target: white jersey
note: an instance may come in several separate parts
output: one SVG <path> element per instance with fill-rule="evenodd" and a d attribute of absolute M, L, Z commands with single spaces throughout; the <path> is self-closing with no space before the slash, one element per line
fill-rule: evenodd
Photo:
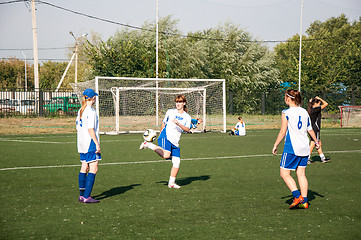
<path fill-rule="evenodd" d="M 245 122 L 238 122 L 235 127 L 235 129 L 237 129 L 239 133 L 239 135 L 246 135 Z"/>
<path fill-rule="evenodd" d="M 178 109 L 169 109 L 166 113 L 166 114 L 163 120 L 163 123 L 165 123 L 165 126 L 160 135 L 160 137 L 164 137 L 177 147 L 179 147 L 179 142 L 182 131 L 183 130 L 172 121 L 176 118 L 178 122 L 188 128 L 190 128 L 191 122 L 191 117 L 187 112 L 183 112 L 182 114 L 178 113 Z"/>
<path fill-rule="evenodd" d="M 96 151 L 96 146 L 90 135 L 88 131 L 88 129 L 93 128 L 96 134 L 99 143 L 99 123 L 98 118 L 96 112 L 92 107 L 88 106 L 87 106 L 84 111 L 80 120 L 79 121 L 80 111 L 79 109 L 78 114 L 76 121 L 77 135 L 77 142 L 78 152 L 81 153 L 87 153 L 92 151 Z"/>
<path fill-rule="evenodd" d="M 287 153 L 291 153 L 297 156 L 308 156 L 310 153 L 309 140 L 307 135 L 307 131 L 312 130 L 310 118 L 306 110 L 300 107 L 290 107 L 289 109 L 283 110 L 283 114 L 284 113 L 288 122 L 287 132 L 285 136 L 285 143 L 283 152 Z"/>

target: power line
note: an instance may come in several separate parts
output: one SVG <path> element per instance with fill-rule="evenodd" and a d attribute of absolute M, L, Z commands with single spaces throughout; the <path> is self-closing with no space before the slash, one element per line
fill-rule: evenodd
<path fill-rule="evenodd" d="M 0 51 L 22 51 L 33 50 L 33 48 L 7 48 L 9 49 L 2 48 L 4 49 L 0 49 Z M 72 49 L 75 47 L 50 47 L 48 48 L 38 48 L 38 50 L 61 50 L 68 49 Z"/>
<path fill-rule="evenodd" d="M 82 16 L 101 21 L 122 26 L 125 27 L 139 30 L 143 30 L 153 32 L 155 32 L 155 30 L 145 28 L 117 22 L 110 20 L 94 16 L 69 9 L 49 3 L 44 1 L 38 0 L 37 2 L 56 8 Z M 214 38 L 198 36 L 171 33 L 163 32 L 159 32 L 165 35 L 178 36 L 186 38 L 191 38 L 199 40 L 205 40 L 220 41 L 229 42 L 232 40 L 221 38 Z M 299 40 L 238 40 L 238 42 L 249 43 L 276 43 L 291 42 L 295 42 Z M 67 49 L 70 47 L 60 47 L 58 48 L 39 48 L 39 50 L 52 50 L 63 49 Z M 28 0 L 15 0 L 13 1 L 9 1 L 0 4 L 6 4 L 20 2 L 25 2 Z M 329 39 L 331 38 L 316 38 L 314 39 L 306 39 L 302 41 L 315 41 Z M 25 49 L 27 48 L 22 49 L 0 49 L 4 51 L 10 50 L 14 51 L 29 50 L 33 49 Z"/>
<path fill-rule="evenodd" d="M 86 17 L 105 22 L 118 25 L 125 27 L 139 30 L 143 30 L 153 32 L 155 32 L 155 30 L 145 28 L 117 22 L 110 20 L 94 16 L 69 9 L 62 7 L 46 2 L 39 0 L 38 1 L 38 2 L 56 8 L 69 12 L 82 16 Z M 167 35 L 178 35 L 187 38 L 191 38 L 204 40 L 223 41 L 229 41 L 231 40 L 220 38 L 213 38 L 196 36 L 188 35 L 177 34 L 164 32 L 158 32 Z M 240 41 L 243 42 L 255 42 L 264 43 L 269 42 L 267 43 L 286 42 L 284 41 L 279 41 L 275 40 L 267 41 L 253 41 L 249 40 L 251 41 Z"/>
<path fill-rule="evenodd" d="M 43 58 L 38 60 L 45 61 L 69 61 L 69 59 L 52 58 L 51 58 Z M 21 60 L 25 60 L 25 58 L 8 57 L 1 57 L 0 60 L 10 60 L 14 59 Z M 33 58 L 26 58 L 27 61 L 32 61 L 35 59 Z M 80 62 L 85 62 L 87 61 L 77 60 Z"/>
<path fill-rule="evenodd" d="M 66 11 L 79 15 L 94 19 L 102 21 L 109 23 L 110 23 L 123 26 L 125 27 L 132 28 L 140 30 L 154 31 L 153 30 L 147 29 L 144 28 L 121 23 L 110 20 L 105 19 L 90 15 L 79 12 L 62 7 L 46 2 L 39 0 L 37 1 L 40 3 L 42 3 L 50 6 L 53 7 Z"/>
<path fill-rule="evenodd" d="M 2 2 L 1 1 L 0 5 L 7 4 L 15 3 L 20 2 L 24 2 L 27 0 L 12 0 L 14 1 Z"/>

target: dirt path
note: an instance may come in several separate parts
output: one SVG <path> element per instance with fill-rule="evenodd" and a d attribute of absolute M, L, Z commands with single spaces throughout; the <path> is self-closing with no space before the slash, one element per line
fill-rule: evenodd
<path fill-rule="evenodd" d="M 69 133 L 76 133 L 75 122 L 75 117 L 71 118 L 0 118 L 0 135 L 18 135 L 22 134 L 26 135 L 31 134 L 46 134 Z"/>
<path fill-rule="evenodd" d="M 50 118 L 22 118 L 20 117 L 0 118 L 0 135 L 19 135 L 42 134 L 51 134 L 72 133 L 76 133 L 75 121 L 76 117 L 72 117 Z M 280 129 L 280 116 L 268 116 L 264 115 L 260 116 L 246 115 L 242 118 L 246 121 L 246 129 Z M 338 121 L 328 121 L 326 119 L 322 121 L 322 128 L 337 128 L 340 126 Z M 233 128 L 237 121 L 237 116 L 227 116 L 227 130 Z"/>

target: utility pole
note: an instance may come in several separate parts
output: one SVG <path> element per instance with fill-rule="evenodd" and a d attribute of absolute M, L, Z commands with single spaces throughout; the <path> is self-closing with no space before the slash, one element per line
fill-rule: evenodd
<path fill-rule="evenodd" d="M 158 35 L 159 29 L 158 31 L 159 19 L 159 15 L 158 11 L 159 7 L 159 0 L 156 0 L 156 125 L 158 126 L 159 119 L 158 114 L 159 116 L 159 103 L 158 105 L 159 100 L 158 83 L 158 47 L 159 49 L 158 42 Z"/>
<path fill-rule="evenodd" d="M 25 59 L 25 91 L 27 91 L 27 65 L 26 60 L 26 56 L 21 50 L 21 52 Z"/>
<path fill-rule="evenodd" d="M 78 46 L 78 42 L 80 38 L 87 36 L 87 33 L 84 34 L 77 38 L 74 35 L 72 31 L 70 31 L 69 34 L 73 36 L 76 42 L 75 46 L 75 50 L 65 70 L 57 87 L 55 91 L 55 92 L 59 92 L 58 91 L 63 81 L 70 66 L 72 62 L 74 57 L 75 57 L 75 83 L 77 84 L 77 64 Z M 75 87 L 75 92 L 77 92 L 77 86 L 76 84 Z"/>
<path fill-rule="evenodd" d="M 79 39 L 83 37 L 87 36 L 87 33 L 84 34 L 77 38 L 74 35 L 72 31 L 68 32 L 71 34 L 69 35 L 72 35 L 76 42 L 75 45 L 75 82 L 77 85 L 77 73 L 78 57 L 78 51 Z"/>
<path fill-rule="evenodd" d="M 37 36 L 36 17 L 35 0 L 31 0 L 32 21 L 33 39 L 33 45 L 34 63 L 34 83 L 35 91 L 38 92 L 39 90 L 39 80 L 38 61 L 38 53 Z"/>
<path fill-rule="evenodd" d="M 301 91 L 301 61 L 302 45 L 302 30 L 303 14 L 303 0 L 301 0 L 301 8 L 300 25 L 300 37 L 299 54 L 299 84 L 298 91 Z"/>
<path fill-rule="evenodd" d="M 156 78 L 158 78 L 158 47 L 159 49 L 158 42 L 158 36 L 159 28 L 158 30 L 159 20 L 159 16 L 158 12 L 159 6 L 159 0 L 156 0 Z"/>

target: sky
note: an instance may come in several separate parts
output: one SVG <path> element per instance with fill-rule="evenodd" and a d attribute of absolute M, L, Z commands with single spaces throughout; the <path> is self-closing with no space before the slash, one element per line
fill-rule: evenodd
<path fill-rule="evenodd" d="M 47 60 L 58 61 L 66 61 L 70 59 L 71 51 L 68 47 L 74 46 L 76 40 L 68 33 L 72 31 L 77 38 L 85 33 L 97 32 L 105 41 L 123 26 L 109 23 L 79 15 L 65 10 L 65 9 L 111 21 L 136 27 L 140 27 L 146 22 L 155 22 L 157 0 L 42 0 L 36 4 L 36 18 L 38 39 L 39 57 L 40 63 Z M 173 20 L 178 20 L 178 29 L 184 34 L 190 32 L 201 31 L 222 25 L 226 22 L 230 22 L 252 35 L 254 39 L 269 41 L 283 41 L 300 32 L 301 0 L 159 0 L 159 18 L 171 15 Z M 0 58 L 16 57 L 23 60 L 25 55 L 29 62 L 33 57 L 33 51 L 32 20 L 30 8 L 25 2 L 16 2 L 12 0 L 0 0 Z M 303 0 L 303 35 L 312 22 L 317 20 L 322 22 L 332 17 L 337 17 L 344 13 L 350 21 L 360 20 L 361 12 L 361 0 Z M 269 48 L 273 48 L 276 43 L 269 43 Z"/>

